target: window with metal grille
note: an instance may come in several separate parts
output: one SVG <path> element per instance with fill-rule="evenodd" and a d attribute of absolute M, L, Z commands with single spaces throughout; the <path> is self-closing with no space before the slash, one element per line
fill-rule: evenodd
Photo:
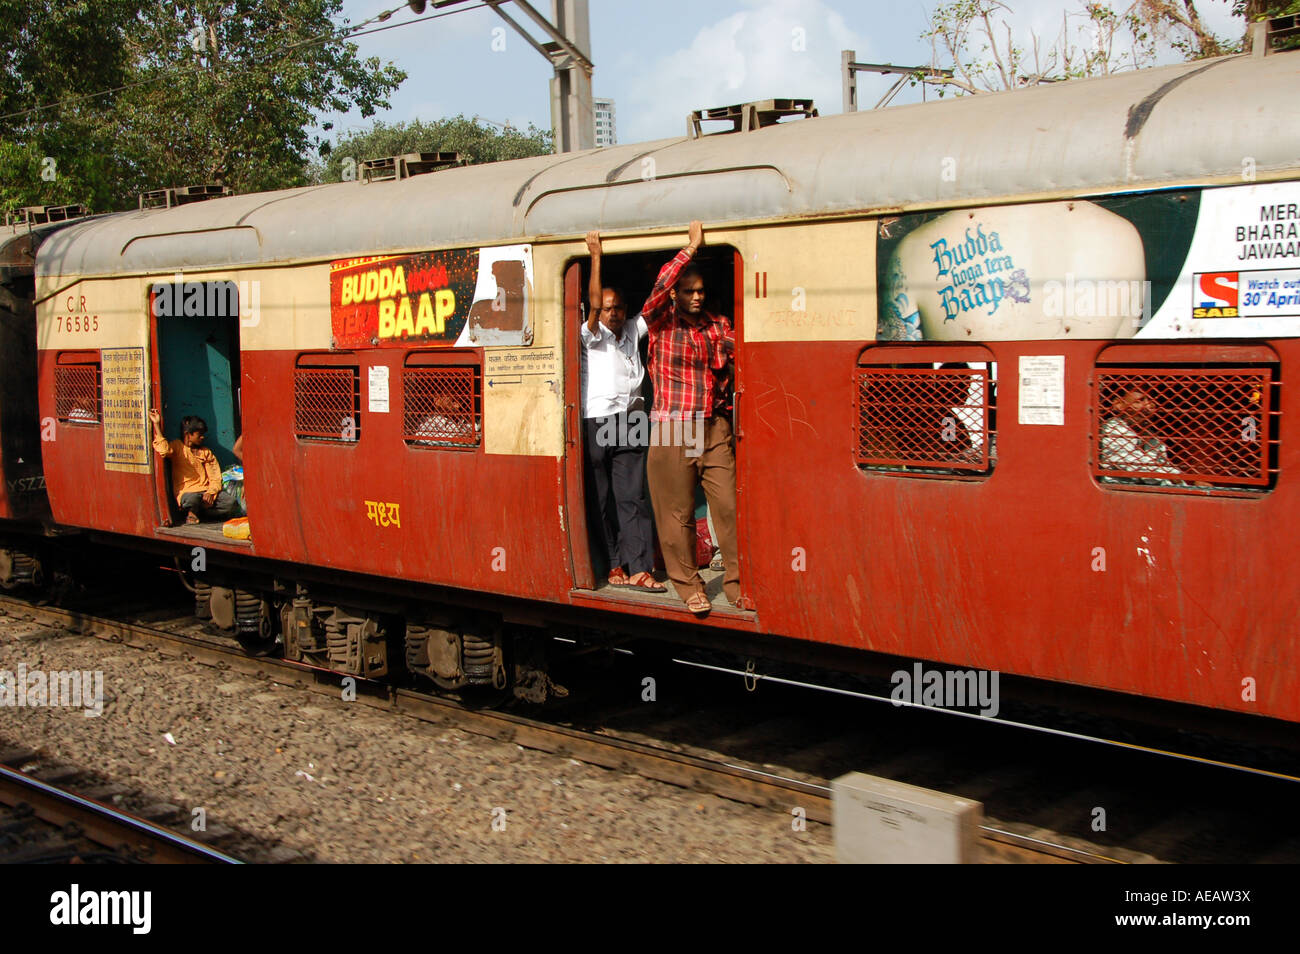
<path fill-rule="evenodd" d="M 55 367 L 55 392 L 56 418 L 61 422 L 76 424 L 99 424 L 101 420 L 102 394 L 100 356 L 94 352 L 65 352 L 58 356 Z"/>
<path fill-rule="evenodd" d="M 860 366 L 857 370 L 857 422 L 856 461 L 865 468 L 903 473 L 976 476 L 991 473 L 996 457 L 993 388 L 995 378 L 994 365 L 985 361 L 974 367 L 959 362 L 940 365 Z"/>
<path fill-rule="evenodd" d="M 481 368 L 477 366 L 446 365 L 442 366 L 408 366 L 403 369 L 403 437 L 408 445 L 416 447 L 477 447 L 482 441 L 482 381 Z"/>
<path fill-rule="evenodd" d="M 294 386 L 294 434 L 301 439 L 353 443 L 359 440 L 361 427 L 360 404 L 360 372 L 357 366 L 299 366 L 295 369 Z"/>
<path fill-rule="evenodd" d="M 1125 367 L 1097 368 L 1093 392 L 1094 435 L 1092 453 L 1093 473 L 1104 482 L 1191 489 L 1267 487 L 1276 471 L 1276 420 L 1273 370 L 1266 367 Z"/>

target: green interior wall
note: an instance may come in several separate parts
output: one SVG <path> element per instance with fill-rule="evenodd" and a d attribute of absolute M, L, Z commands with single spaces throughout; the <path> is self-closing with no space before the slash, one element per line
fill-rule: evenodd
<path fill-rule="evenodd" d="M 159 366 L 162 388 L 162 412 L 166 436 L 171 439 L 180 437 L 180 420 L 187 415 L 201 416 L 208 424 L 206 446 L 215 453 L 223 470 L 237 461 L 231 450 L 239 432 L 235 391 L 239 370 L 237 318 L 169 317 L 158 319 Z"/>

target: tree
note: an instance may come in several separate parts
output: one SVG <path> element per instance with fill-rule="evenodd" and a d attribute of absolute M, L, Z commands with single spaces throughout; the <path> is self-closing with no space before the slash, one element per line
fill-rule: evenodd
<path fill-rule="evenodd" d="M 1233 0 L 1233 14 L 1246 20 L 1247 31 L 1243 40 L 1243 48 L 1250 51 L 1252 38 L 1250 28 L 1256 21 L 1292 14 L 1300 14 L 1300 0 Z M 1285 49 L 1294 49 L 1300 46 L 1300 38 L 1291 38 L 1282 42 L 1281 47 Z"/>
<path fill-rule="evenodd" d="M 931 40 L 933 66 L 939 68 L 951 63 L 952 76 L 918 74 L 914 79 L 969 94 L 1106 74 L 1154 65 L 1166 49 L 1186 60 L 1239 52 L 1242 43 L 1217 36 L 1204 25 L 1193 0 L 1133 0 L 1120 8 L 1099 0 L 1079 0 L 1075 8 L 1064 13 L 1060 31 L 1048 43 L 1032 33 L 1028 48 L 1015 44 L 1010 18 L 1015 11 L 1002 0 L 950 0 L 937 6 L 923 38 Z M 1300 0 L 1266 3 L 1261 0 L 1234 0 L 1233 14 L 1245 16 L 1248 7 L 1300 5 Z"/>
<path fill-rule="evenodd" d="M 1193 0 L 1143 0 L 1134 6 L 1140 10 L 1139 15 L 1156 36 L 1167 41 L 1173 49 L 1188 60 L 1207 58 L 1240 51 L 1240 43 L 1227 40 L 1216 36 L 1203 24 Z"/>
<path fill-rule="evenodd" d="M 316 181 L 335 182 L 343 180 L 345 167 L 355 171 L 355 164 L 367 159 L 392 156 L 415 152 L 458 152 L 472 164 L 550 154 L 554 150 L 552 133 L 529 124 L 527 130 L 518 130 L 508 126 L 498 132 L 462 115 L 451 118 L 434 121 L 387 124 L 377 121 L 371 130 L 349 132 L 328 152 L 325 163 L 314 168 L 311 174 Z"/>
<path fill-rule="evenodd" d="M 7 211 L 24 205 L 81 203 L 101 207 L 111 200 L 112 182 L 118 171 L 109 127 L 103 119 L 114 105 L 113 94 L 93 95 L 128 83 L 131 71 L 124 44 L 125 34 L 136 13 L 136 4 L 126 0 L 70 0 L 60 3 L 29 4 L 15 0 L 0 0 L 0 34 L 7 38 L 0 55 L 0 205 Z"/>
<path fill-rule="evenodd" d="M 367 116 L 388 105 L 387 96 L 406 76 L 402 71 L 375 58 L 362 60 L 335 22 L 342 0 L 124 0 L 28 5 L 18 0 L 0 0 L 0 25 L 19 39 L 4 55 L 8 69 L 0 83 L 0 201 L 6 208 L 77 200 L 97 210 L 131 207 L 138 192 L 160 187 L 217 182 L 241 192 L 287 187 L 305 182 L 305 155 L 320 144 L 310 133 L 316 113 L 357 108 Z M 57 177 L 32 178 L 32 168 L 48 168 L 52 159 Z"/>

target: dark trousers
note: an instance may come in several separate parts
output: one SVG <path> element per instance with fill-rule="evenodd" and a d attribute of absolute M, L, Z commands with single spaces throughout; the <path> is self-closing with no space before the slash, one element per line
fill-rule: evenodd
<path fill-rule="evenodd" d="M 203 503 L 203 494 L 199 492 L 192 492 L 181 494 L 179 498 L 179 505 L 182 511 L 194 512 L 200 519 L 215 520 L 225 520 L 237 515 L 238 511 L 238 501 L 230 492 L 223 490 L 217 496 L 212 506 L 208 506 Z"/>
<path fill-rule="evenodd" d="M 596 510 L 592 517 L 597 525 L 591 536 L 599 543 L 604 543 L 607 570 L 620 565 L 626 567 L 629 575 L 653 571 L 654 560 L 652 515 L 646 488 L 646 448 L 627 444 L 628 429 L 627 414 L 612 418 L 585 419 L 588 473 Z"/>

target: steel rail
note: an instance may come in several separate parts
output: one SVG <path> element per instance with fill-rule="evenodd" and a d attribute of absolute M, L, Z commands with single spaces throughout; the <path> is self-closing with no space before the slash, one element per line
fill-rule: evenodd
<path fill-rule="evenodd" d="M 241 864 L 238 860 L 210 847 L 143 819 L 29 776 L 8 766 L 0 766 L 0 802 L 12 807 L 27 804 L 38 818 L 61 827 L 72 824 L 88 839 L 100 845 L 116 850 L 126 849 L 136 859 L 153 863 L 182 864 Z"/>
<path fill-rule="evenodd" d="M 644 743 L 556 725 L 506 712 L 471 708 L 436 696 L 355 678 L 357 682 L 356 702 L 437 724 L 453 725 L 472 733 L 610 769 L 631 772 L 653 780 L 765 808 L 803 809 L 808 819 L 828 824 L 832 821 L 830 785 L 799 780 Z M 0 611 L 63 626 L 86 635 L 174 655 L 187 655 L 200 663 L 265 677 L 276 683 L 338 698 L 343 674 L 277 658 L 246 656 L 241 650 L 163 630 L 51 606 L 36 606 L 10 596 L 0 597 Z M 981 828 L 985 857 L 1018 862 L 1107 864 L 1126 862 L 1091 849 L 1063 844 L 1053 832 L 1038 831 L 1031 835 L 1018 834 L 992 824 Z"/>
<path fill-rule="evenodd" d="M 1300 782 L 1300 777 L 1291 774 L 1185 753 L 1032 723 L 985 716 L 981 714 L 897 699 L 876 694 L 821 685 L 757 672 L 743 671 L 697 661 L 673 658 L 672 662 L 685 666 L 743 677 L 755 685 L 762 681 L 889 704 L 896 707 L 916 708 L 953 717 L 979 720 L 991 725 L 998 725 L 1142 753 L 1148 755 L 1180 760 L 1215 768 L 1290 782 Z"/>

